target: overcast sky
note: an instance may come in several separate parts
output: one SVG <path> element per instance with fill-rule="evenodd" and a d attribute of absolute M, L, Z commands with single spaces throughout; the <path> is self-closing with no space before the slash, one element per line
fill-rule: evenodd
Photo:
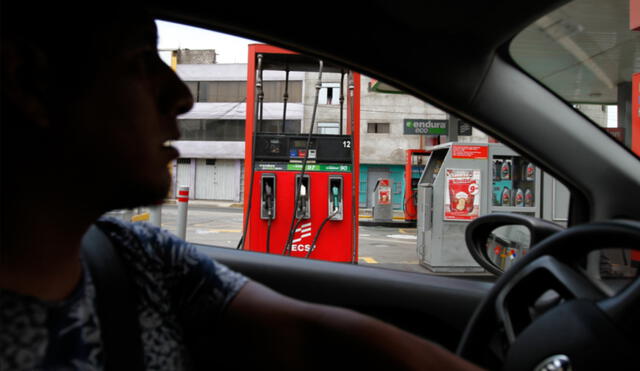
<path fill-rule="evenodd" d="M 162 53 L 162 49 L 176 49 L 180 48 L 199 49 L 214 49 L 217 54 L 217 63 L 246 63 L 248 51 L 247 44 L 255 43 L 254 41 L 189 26 L 157 20 L 156 24 L 158 28 L 158 47 L 161 51 L 161 56 L 167 61 L 167 53 Z"/>

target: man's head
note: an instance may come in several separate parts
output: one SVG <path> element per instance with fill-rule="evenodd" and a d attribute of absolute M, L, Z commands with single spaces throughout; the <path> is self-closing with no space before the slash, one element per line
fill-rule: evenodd
<path fill-rule="evenodd" d="M 128 207 L 158 202 L 167 194 L 170 182 L 167 164 L 178 155 L 175 149 L 164 145 L 167 140 L 178 139 L 176 116 L 190 109 L 193 103 L 188 89 L 168 66 L 159 59 L 156 48 L 156 33 L 154 21 L 141 11 L 120 6 L 116 4 L 107 9 L 99 8 L 84 14 L 53 6 L 33 14 L 33 10 L 21 5 L 2 6 L 2 85 L 1 92 L 3 193 L 31 187 L 41 190 L 43 199 L 54 192 L 65 198 L 64 189 L 84 207 L 100 210 Z"/>

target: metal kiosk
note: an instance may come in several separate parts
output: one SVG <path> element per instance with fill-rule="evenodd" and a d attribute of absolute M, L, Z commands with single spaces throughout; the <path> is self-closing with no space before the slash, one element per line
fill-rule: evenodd
<path fill-rule="evenodd" d="M 391 202 L 391 183 L 389 179 L 383 178 L 385 179 L 378 179 L 374 188 L 373 194 L 374 204 L 372 214 L 374 222 L 392 222 L 393 214 Z"/>
<path fill-rule="evenodd" d="M 467 249 L 464 235 L 467 224 L 479 216 L 495 212 L 515 212 L 540 217 L 542 201 L 540 203 L 542 172 L 515 152 L 498 143 L 461 143 L 453 142 L 431 147 L 432 153 L 419 181 L 418 188 L 417 251 L 421 265 L 434 272 L 449 273 L 482 272 L 483 270 L 471 256 Z M 510 251 L 500 251 L 498 254 L 508 256 Z"/>

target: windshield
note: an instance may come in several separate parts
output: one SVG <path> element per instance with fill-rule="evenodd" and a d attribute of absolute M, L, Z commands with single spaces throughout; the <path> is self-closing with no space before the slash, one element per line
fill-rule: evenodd
<path fill-rule="evenodd" d="M 551 90 L 573 105 L 627 146 L 632 147 L 632 122 L 640 127 L 637 99 L 640 64 L 640 2 L 625 0 L 602 1 L 594 0 L 576 0 L 540 18 L 515 37 L 510 47 L 511 56 L 523 69 Z M 638 9 L 632 8 L 637 4 Z"/>

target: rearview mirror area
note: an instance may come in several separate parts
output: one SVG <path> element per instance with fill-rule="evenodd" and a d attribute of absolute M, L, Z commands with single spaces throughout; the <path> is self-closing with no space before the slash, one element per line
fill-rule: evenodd
<path fill-rule="evenodd" d="M 469 224 L 465 232 L 466 243 L 470 253 L 479 265 L 492 274 L 499 276 L 530 251 L 528 250 L 547 237 L 564 229 L 563 227 L 548 221 L 525 215 L 510 213 L 496 213 L 479 217 Z"/>

